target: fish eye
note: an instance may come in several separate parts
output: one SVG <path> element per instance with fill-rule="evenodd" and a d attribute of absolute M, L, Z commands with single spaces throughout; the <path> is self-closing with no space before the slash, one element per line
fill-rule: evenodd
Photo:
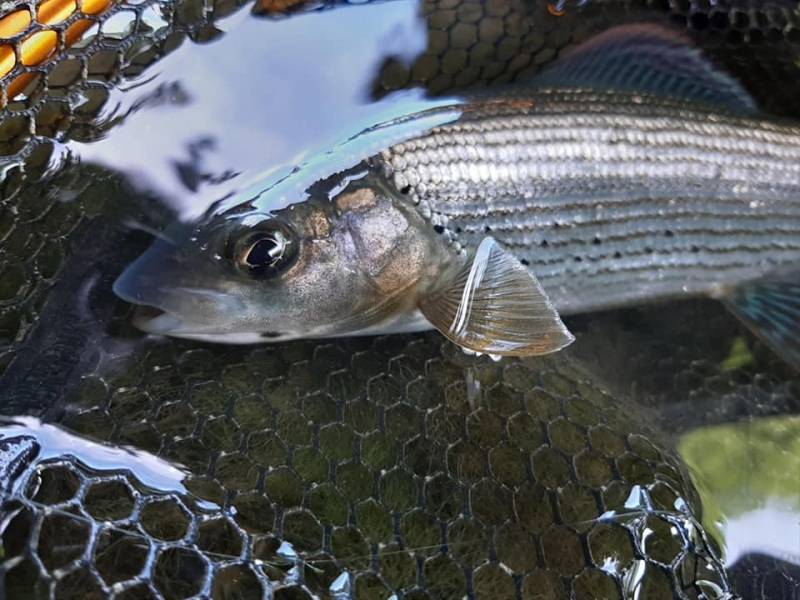
<path fill-rule="evenodd" d="M 297 244 L 289 229 L 277 223 L 270 222 L 260 225 L 254 230 L 250 229 L 233 242 L 232 257 L 240 268 L 250 275 L 258 277 L 269 277 L 278 275 L 294 262 L 297 252 Z"/>

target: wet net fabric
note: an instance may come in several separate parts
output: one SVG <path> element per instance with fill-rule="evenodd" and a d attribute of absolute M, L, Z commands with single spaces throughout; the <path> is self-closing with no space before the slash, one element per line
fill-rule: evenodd
<path fill-rule="evenodd" d="M 145 354 L 138 370 L 114 376 L 107 366 L 83 378 L 70 395 L 60 423 L 88 440 L 70 456 L 48 457 L 48 436 L 10 424 L 0 430 L 8 493 L 3 505 L 4 580 L 7 592 L 34 591 L 41 597 L 67 597 L 79 591 L 124 598 L 259 597 L 268 589 L 278 598 L 386 598 L 394 595 L 415 598 L 618 597 L 638 587 L 648 596 L 733 598 L 715 547 L 699 525 L 698 501 L 679 464 L 633 412 L 561 361 L 498 365 L 453 354 L 433 335 L 422 338 L 388 338 L 342 345 L 296 343 L 287 350 L 224 351 L 215 355 L 189 347 L 155 348 Z M 156 485 L 140 457 L 130 457 L 130 469 L 99 470 L 106 440 L 116 448 L 130 446 L 186 467 L 188 474 Z"/>
<path fill-rule="evenodd" d="M 631 407 L 624 393 L 611 393 L 563 358 L 499 364 L 460 356 L 434 335 L 284 345 L 279 349 L 201 348 L 180 342 L 143 346 L 108 288 L 116 273 L 145 243 L 115 226 L 138 201 L 124 178 L 92 165 L 73 165 L 66 141 L 90 142 L 110 131 L 125 116 L 116 113 L 113 95 L 151 73 L 158 60 L 184 44 L 205 44 L 224 34 L 214 23 L 242 9 L 275 19 L 274 8 L 296 12 L 341 6 L 334 3 L 302 5 L 142 1 L 101 4 L 90 12 L 76 5 L 61 21 L 39 20 L 40 3 L 16 4 L 31 22 L 0 42 L 9 66 L 0 80 L 5 105 L 0 115 L 0 408 L 5 415 L 32 414 L 72 431 L 89 457 L 111 443 L 185 466 L 173 489 L 158 489 L 131 465 L 105 468 L 76 452 L 52 457 L 33 426 L 0 424 L 2 583 L 6 597 L 225 598 L 312 598 L 583 598 L 616 597 L 639 590 L 647 598 L 735 598 L 714 545 L 699 524 L 703 512 L 692 486 L 668 443 L 647 427 L 652 415 Z M 375 76 L 374 96 L 421 84 L 434 93 L 528 78 L 566 49 L 606 26 L 647 16 L 698 37 L 711 54 L 738 73 L 763 104 L 783 114 L 796 110 L 797 6 L 779 3 L 629 2 L 594 1 L 584 6 L 528 2 L 436 0 L 420 5 L 429 30 L 426 52 L 408 63 L 389 55 Z M 673 391 L 691 405 L 710 391 L 756 394 L 766 413 L 777 399 L 793 408 L 798 402 L 797 382 L 770 358 L 764 360 L 770 374 L 741 381 L 692 356 L 689 325 L 675 335 L 680 344 L 637 353 L 630 363 L 645 373 L 660 359 L 652 389 Z M 27 65 L 24 43 L 40 32 L 55 32 L 52 52 Z M 781 570 L 770 585 L 796 587 L 797 579 Z M 790 82 L 776 90 L 768 85 L 777 78 Z"/>

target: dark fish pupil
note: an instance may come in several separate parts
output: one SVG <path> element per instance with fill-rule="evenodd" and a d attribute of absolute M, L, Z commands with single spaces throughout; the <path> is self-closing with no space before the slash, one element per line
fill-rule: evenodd
<path fill-rule="evenodd" d="M 283 252 L 283 244 L 279 241 L 271 237 L 267 237 L 256 242 L 250 249 L 246 258 L 246 263 L 252 267 L 261 267 L 274 265 L 280 259 Z"/>

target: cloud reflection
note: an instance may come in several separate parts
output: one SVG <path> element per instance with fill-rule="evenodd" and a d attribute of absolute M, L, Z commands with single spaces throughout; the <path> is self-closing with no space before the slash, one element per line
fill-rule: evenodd
<path fill-rule="evenodd" d="M 374 76 L 387 55 L 401 55 L 409 61 L 424 51 L 427 40 L 426 26 L 415 3 L 397 2 L 315 13 L 278 21 L 254 19 L 243 10 L 217 24 L 227 33 L 209 45 L 185 44 L 146 72 L 147 81 L 134 89 L 114 90 L 110 103 L 118 114 L 130 114 L 96 143 L 70 145 L 84 161 L 92 161 L 129 174 L 136 186 L 163 197 L 184 219 L 202 214 L 211 203 L 258 179 L 261 173 L 280 173 L 351 136 L 355 131 L 409 111 L 407 94 L 370 102 L 370 91 Z M 142 103 L 167 83 L 183 90 L 183 103 Z"/>

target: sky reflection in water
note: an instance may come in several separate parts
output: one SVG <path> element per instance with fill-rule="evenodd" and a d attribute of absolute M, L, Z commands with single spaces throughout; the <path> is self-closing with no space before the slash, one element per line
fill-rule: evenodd
<path fill-rule="evenodd" d="M 396 55 L 409 62 L 424 50 L 427 40 L 425 21 L 419 16 L 417 3 L 396 2 L 314 13 L 286 20 L 258 20 L 244 10 L 217 24 L 225 34 L 211 44 L 199 45 L 188 41 L 144 73 L 139 88 L 115 91 L 108 105 L 122 114 L 165 88 L 172 103 L 147 102 L 111 130 L 105 139 L 89 144 L 70 144 L 83 161 L 91 161 L 129 174 L 134 185 L 158 193 L 186 219 L 200 214 L 212 202 L 255 181 L 269 181 L 287 173 L 294 166 L 338 144 L 363 128 L 430 106 L 419 92 L 396 94 L 374 103 L 369 94 L 383 59 Z M 211 178 L 188 187 L 178 168 L 193 163 Z M 269 77 L 253 73 L 254 65 Z"/>
<path fill-rule="evenodd" d="M 86 466 L 99 471 L 131 471 L 146 486 L 164 493 L 174 492 L 184 494 L 188 493 L 182 482 L 186 474 L 174 465 L 149 453 L 128 447 L 115 447 L 95 442 L 67 432 L 56 426 L 42 422 L 35 417 L 20 416 L 0 421 L 0 439 L 13 438 L 17 436 L 31 436 L 40 448 L 36 460 L 43 461 L 69 456 L 74 457 Z"/>

